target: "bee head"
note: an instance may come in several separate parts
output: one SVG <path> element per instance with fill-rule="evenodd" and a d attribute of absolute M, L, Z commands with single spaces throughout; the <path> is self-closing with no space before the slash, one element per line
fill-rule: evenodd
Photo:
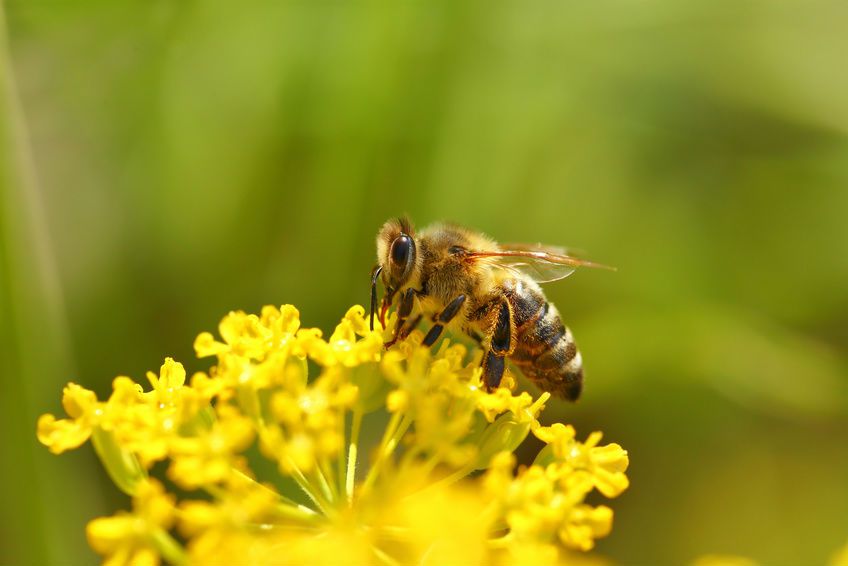
<path fill-rule="evenodd" d="M 412 277 L 416 271 L 417 257 L 417 248 L 414 236 L 414 230 L 409 220 L 405 218 L 391 220 L 385 223 L 379 232 L 377 238 L 377 260 L 382 269 L 381 276 L 390 296 L 406 284 Z"/>
<path fill-rule="evenodd" d="M 377 236 L 377 264 L 371 274 L 370 328 L 374 331 L 374 319 L 377 307 L 377 279 L 381 277 L 386 289 L 380 310 L 380 320 L 385 327 L 385 315 L 396 293 L 404 286 L 417 276 L 419 264 L 416 244 L 413 228 L 410 222 L 406 217 L 390 220 L 383 225 Z"/>

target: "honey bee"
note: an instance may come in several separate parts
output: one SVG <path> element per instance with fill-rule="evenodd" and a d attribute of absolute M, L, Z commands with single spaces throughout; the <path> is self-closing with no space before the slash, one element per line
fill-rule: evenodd
<path fill-rule="evenodd" d="M 388 220 L 377 235 L 377 264 L 371 273 L 371 307 L 370 322 L 372 330 L 377 309 L 377 281 L 381 278 L 386 291 L 382 301 L 379 316 L 384 325 L 387 310 L 398 296 L 398 318 L 393 339 L 385 344 L 387 348 L 408 336 L 425 315 L 434 321 L 422 343 L 432 347 L 446 326 L 455 327 L 479 342 L 484 349 L 483 377 L 486 388 L 491 391 L 500 385 L 508 359 L 539 387 L 558 397 L 574 401 L 580 396 L 583 385 L 582 360 L 571 332 L 562 322 L 555 306 L 547 301 L 539 285 L 566 277 L 582 266 L 606 268 L 601 265 L 571 257 L 562 249 L 538 245 L 512 244 L 499 245 L 484 235 L 450 224 L 438 224 L 425 229 L 417 236 L 408 218 Z"/>

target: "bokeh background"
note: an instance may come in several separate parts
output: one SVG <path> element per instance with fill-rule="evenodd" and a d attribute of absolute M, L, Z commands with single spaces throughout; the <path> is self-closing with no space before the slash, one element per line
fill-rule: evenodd
<path fill-rule="evenodd" d="M 35 421 L 42 412 L 60 413 L 61 386 L 72 378 L 106 395 L 114 375 L 142 376 L 171 354 L 193 371 L 207 367 L 192 354 L 192 339 L 231 309 L 258 310 L 262 304 L 296 303 L 306 324 L 330 329 L 350 304 L 366 302 L 376 229 L 390 216 L 407 213 L 420 225 L 445 218 L 505 240 L 540 241 L 588 249 L 592 258 L 618 266 L 618 273 L 585 271 L 546 288 L 581 344 L 587 369 L 587 388 L 579 405 L 552 405 L 547 416 L 574 423 L 582 434 L 598 429 L 630 450 L 632 488 L 614 504 L 617 525 L 598 551 L 622 564 L 683 564 L 705 553 L 733 553 L 776 565 L 819 564 L 848 540 L 848 280 L 848 3 L 823 0 L 598 1 L 373 3 L 6 0 L 1 49 L 0 236 L 0 564 L 86 564 L 96 560 L 83 539 L 86 520 L 128 505 L 102 472 L 90 447 L 56 458 L 35 442 Z"/>

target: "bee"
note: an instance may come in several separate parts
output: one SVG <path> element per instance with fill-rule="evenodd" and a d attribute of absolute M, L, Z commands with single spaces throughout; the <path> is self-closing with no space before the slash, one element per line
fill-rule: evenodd
<path fill-rule="evenodd" d="M 434 322 L 422 342 L 429 347 L 437 341 L 446 326 L 457 328 L 478 342 L 485 351 L 482 363 L 484 384 L 489 392 L 500 386 L 508 358 L 528 378 L 543 390 L 570 401 L 578 400 L 583 386 L 582 360 L 571 332 L 563 323 L 555 306 L 548 302 L 539 284 L 558 280 L 568 276 L 581 266 L 607 268 L 602 265 L 567 256 L 565 249 L 523 244 L 498 244 L 483 234 L 450 224 L 433 225 L 416 234 L 409 219 L 391 219 L 383 225 L 377 236 L 377 264 L 371 273 L 371 304 L 370 323 L 372 331 L 377 310 L 377 281 L 381 278 L 385 289 L 379 315 L 384 326 L 386 312 L 397 296 L 397 323 L 393 339 L 385 344 L 386 348 L 407 337 L 426 315 Z"/>

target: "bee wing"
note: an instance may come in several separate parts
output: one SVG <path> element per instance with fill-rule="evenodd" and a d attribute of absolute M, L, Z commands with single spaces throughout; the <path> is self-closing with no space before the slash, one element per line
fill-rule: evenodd
<path fill-rule="evenodd" d="M 613 268 L 600 264 L 580 259 L 561 253 L 555 253 L 554 248 L 521 244 L 521 249 L 505 249 L 494 251 L 479 251 L 470 253 L 469 258 L 487 261 L 493 265 L 515 272 L 523 273 L 539 283 L 546 283 L 562 279 L 570 275 L 579 267 L 590 267 L 614 270 Z"/>
<path fill-rule="evenodd" d="M 500 243 L 498 247 L 504 250 L 519 251 L 541 251 L 556 255 L 567 256 L 574 258 L 578 258 L 587 255 L 585 251 L 577 248 L 560 246 L 553 246 L 540 243 L 527 243 L 511 242 L 509 243 Z"/>

